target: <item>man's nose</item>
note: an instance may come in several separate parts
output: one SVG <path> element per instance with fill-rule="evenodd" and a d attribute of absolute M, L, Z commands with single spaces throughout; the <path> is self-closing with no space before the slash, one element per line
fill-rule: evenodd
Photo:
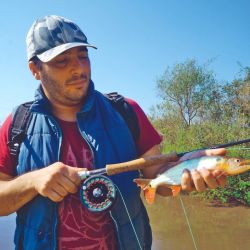
<path fill-rule="evenodd" d="M 77 72 L 84 72 L 82 71 L 86 70 L 87 65 L 88 65 L 87 61 L 79 59 L 78 57 L 74 58 L 73 57 L 71 64 L 71 68 L 72 72 L 76 73 Z"/>

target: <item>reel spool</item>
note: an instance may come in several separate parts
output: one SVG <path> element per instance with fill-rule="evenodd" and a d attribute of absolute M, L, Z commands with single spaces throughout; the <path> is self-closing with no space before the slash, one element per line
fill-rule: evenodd
<path fill-rule="evenodd" d="M 101 175 L 96 175 L 88 178 L 82 183 L 80 190 L 80 198 L 83 205 L 89 210 L 93 212 L 100 212 L 108 210 L 114 204 L 116 196 L 116 189 L 113 183 L 108 177 Z"/>

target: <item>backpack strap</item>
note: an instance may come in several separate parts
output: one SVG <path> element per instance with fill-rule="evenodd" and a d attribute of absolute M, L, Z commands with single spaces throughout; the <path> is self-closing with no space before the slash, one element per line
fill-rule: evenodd
<path fill-rule="evenodd" d="M 116 92 L 110 92 L 112 93 L 104 94 L 104 95 L 110 102 L 114 108 L 118 111 L 126 123 L 128 127 L 132 134 L 133 138 L 135 142 L 139 139 L 140 131 L 138 119 L 136 114 L 132 107 L 126 100 L 124 97 Z"/>
<path fill-rule="evenodd" d="M 12 118 L 12 122 L 9 130 L 9 134 L 8 138 L 9 138 L 8 144 L 10 151 L 10 153 L 17 162 L 17 160 L 20 149 L 21 144 L 25 138 L 26 136 L 27 131 L 32 115 L 30 111 L 30 107 L 33 103 L 33 101 L 31 102 L 27 102 L 20 105 L 16 109 Z"/>

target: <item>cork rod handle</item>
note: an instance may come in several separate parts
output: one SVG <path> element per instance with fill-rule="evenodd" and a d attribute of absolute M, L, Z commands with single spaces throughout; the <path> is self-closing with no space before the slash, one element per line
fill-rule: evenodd
<path fill-rule="evenodd" d="M 135 170 L 142 169 L 149 167 L 153 165 L 162 164 L 170 162 L 176 160 L 178 156 L 177 156 L 176 152 L 171 152 L 171 153 L 164 155 L 157 155 L 141 158 L 134 160 L 131 161 L 114 164 L 112 164 L 106 165 L 106 171 L 108 175 L 112 175 L 117 174 L 124 172 Z"/>

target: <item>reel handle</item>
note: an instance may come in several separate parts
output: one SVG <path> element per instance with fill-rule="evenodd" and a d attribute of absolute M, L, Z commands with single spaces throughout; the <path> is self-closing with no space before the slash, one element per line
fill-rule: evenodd
<path fill-rule="evenodd" d="M 131 161 L 114 164 L 110 164 L 106 165 L 106 173 L 109 175 L 119 174 L 120 173 L 134 170 L 143 169 L 150 166 L 158 164 L 162 164 L 170 162 L 175 160 L 179 157 L 178 156 L 176 152 L 170 152 L 169 154 L 163 155 L 157 155 L 141 158 L 134 160 Z"/>

